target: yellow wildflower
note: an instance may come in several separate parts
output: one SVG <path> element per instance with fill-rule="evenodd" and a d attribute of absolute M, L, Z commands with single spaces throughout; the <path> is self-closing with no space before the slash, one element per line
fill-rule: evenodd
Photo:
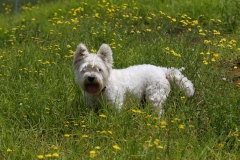
<path fill-rule="evenodd" d="M 38 155 L 38 157 L 37 155 L 38 159 L 43 159 L 44 157 L 44 155 Z"/>
<path fill-rule="evenodd" d="M 159 145 L 156 147 L 159 149 L 163 149 L 163 146 Z"/>
<path fill-rule="evenodd" d="M 68 137 L 66 138 L 70 137 L 70 134 L 64 134 L 64 137 Z"/>
<path fill-rule="evenodd" d="M 112 147 L 117 150 L 121 150 L 121 149 L 117 144 Z"/>
<path fill-rule="evenodd" d="M 7 152 L 12 152 L 13 150 L 9 148 L 7 148 Z"/>
<path fill-rule="evenodd" d="M 89 153 L 91 158 L 94 158 L 96 156 L 96 152 L 93 150 L 92 149 Z"/>
<path fill-rule="evenodd" d="M 102 114 L 98 115 L 103 118 L 106 118 L 106 115 Z"/>
<path fill-rule="evenodd" d="M 184 129 L 184 125 L 182 124 L 180 124 L 179 127 L 180 129 Z"/>
<path fill-rule="evenodd" d="M 84 134 L 83 136 L 82 134 L 82 138 L 88 138 L 89 136 Z"/>
<path fill-rule="evenodd" d="M 55 152 L 51 155 L 54 157 L 59 157 L 59 153 Z"/>
<path fill-rule="evenodd" d="M 49 158 L 52 157 L 52 154 L 48 153 L 50 154 L 46 154 L 45 157 Z"/>

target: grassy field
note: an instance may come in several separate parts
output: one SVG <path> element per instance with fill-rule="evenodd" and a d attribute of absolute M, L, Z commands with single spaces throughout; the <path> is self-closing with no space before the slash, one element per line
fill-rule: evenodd
<path fill-rule="evenodd" d="M 240 49 L 239 24 L 240 20 L 239 1 L 235 0 L 231 1 L 184 0 L 180 2 L 168 0 L 154 0 L 150 2 L 146 0 L 130 1 L 91 0 L 87 1 L 70 0 L 44 4 L 22 6 L 19 14 L 10 14 L 8 7 L 0 17 L 0 132 L 0 159 L 110 159 L 239 159 L 240 139 L 239 135 L 240 125 L 240 98 L 239 67 Z M 121 68 L 139 64 L 151 64 L 176 68 L 185 67 L 183 74 L 193 81 L 196 91 L 194 96 L 188 100 L 174 85 L 164 107 L 166 113 L 158 120 L 156 113 L 151 113 L 147 104 L 144 109 L 133 99 L 128 99 L 119 114 L 110 106 L 102 105 L 99 113 L 94 113 L 86 109 L 80 89 L 75 83 L 72 67 L 73 52 L 79 42 L 85 43 L 92 52 L 96 52 L 102 43 L 107 43 L 112 47 L 114 60 L 114 68 Z"/>

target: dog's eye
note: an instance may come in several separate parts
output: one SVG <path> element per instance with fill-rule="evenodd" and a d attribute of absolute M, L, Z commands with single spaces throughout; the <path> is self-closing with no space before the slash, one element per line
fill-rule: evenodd
<path fill-rule="evenodd" d="M 98 71 L 101 72 L 102 70 L 103 69 L 99 68 Z"/>

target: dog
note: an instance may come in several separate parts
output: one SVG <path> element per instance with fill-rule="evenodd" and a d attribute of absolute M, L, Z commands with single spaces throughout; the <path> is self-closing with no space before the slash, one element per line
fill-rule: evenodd
<path fill-rule="evenodd" d="M 96 109 L 98 106 L 99 102 L 103 99 L 110 103 L 110 105 L 115 106 L 118 110 L 122 107 L 127 95 L 134 97 L 140 100 L 140 101 L 144 99 L 150 102 L 150 106 L 157 112 L 160 118 L 163 112 L 162 104 L 165 102 L 170 91 L 170 82 L 175 84 L 189 97 L 194 96 L 194 90 L 193 83 L 189 80 L 182 74 L 180 69 L 172 68 L 168 68 L 156 66 L 148 64 L 132 66 L 128 68 L 122 69 L 113 69 L 113 62 L 112 51 L 109 45 L 105 44 L 101 45 L 97 53 L 89 53 L 88 49 L 84 44 L 80 43 L 77 48 L 74 54 L 73 61 L 73 67 L 75 75 L 75 80 L 82 90 L 84 94 L 84 97 L 86 104 L 89 108 Z"/>

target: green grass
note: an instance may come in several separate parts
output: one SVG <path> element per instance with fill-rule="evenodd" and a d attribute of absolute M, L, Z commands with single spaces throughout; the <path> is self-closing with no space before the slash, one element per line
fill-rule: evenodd
<path fill-rule="evenodd" d="M 116 2 L 104 0 L 100 1 L 94 0 L 83 2 L 75 0 L 47 3 L 40 3 L 36 6 L 24 6 L 19 14 L 4 13 L 0 15 L 0 106 L 0 159 L 135 159 L 238 159 L 240 144 L 239 132 L 240 126 L 239 114 L 240 110 L 240 84 L 232 84 L 232 78 L 228 72 L 237 70 L 240 52 L 239 37 L 239 16 L 238 1 L 219 1 L 197 0 L 176 2 L 168 0 L 162 1 L 150 1 L 142 0 L 129 2 L 122 0 Z M 86 109 L 80 89 L 75 83 L 72 67 L 72 58 L 76 45 L 81 42 L 85 43 L 91 51 L 95 52 L 102 43 L 108 43 L 112 47 L 114 59 L 114 68 L 122 68 L 137 64 L 150 63 L 154 65 L 179 68 L 185 67 L 184 75 L 193 81 L 196 91 L 194 96 L 188 100 L 174 85 L 164 106 L 165 112 L 161 119 L 157 118 L 155 113 L 151 113 L 148 105 L 144 108 L 133 99 L 128 99 L 119 113 L 113 108 L 104 104 L 98 113 L 93 113 Z"/>

